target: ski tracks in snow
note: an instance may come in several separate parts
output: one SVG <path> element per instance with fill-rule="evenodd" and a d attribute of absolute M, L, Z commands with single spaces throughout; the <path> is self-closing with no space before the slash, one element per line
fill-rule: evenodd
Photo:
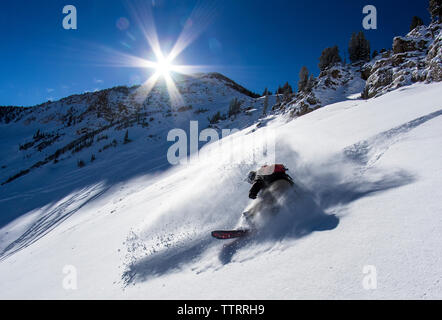
<path fill-rule="evenodd" d="M 389 130 L 380 133 L 369 139 L 361 141 L 345 149 L 344 153 L 347 158 L 361 165 L 362 166 L 361 171 L 362 174 L 369 169 L 373 167 L 390 148 L 397 143 L 402 140 L 407 133 L 430 120 L 442 115 L 442 109 L 415 119 Z"/>
<path fill-rule="evenodd" d="M 101 182 L 81 189 L 73 193 L 49 207 L 43 215 L 34 222 L 31 225 L 25 232 L 14 241 L 9 244 L 0 254 L 0 261 L 1 261 L 23 249 L 31 245 L 46 235 L 64 221 L 70 217 L 87 204 L 93 201 L 106 192 L 107 189 Z"/>

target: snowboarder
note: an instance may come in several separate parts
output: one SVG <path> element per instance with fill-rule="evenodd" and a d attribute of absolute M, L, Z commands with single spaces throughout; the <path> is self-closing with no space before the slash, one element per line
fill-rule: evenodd
<path fill-rule="evenodd" d="M 284 194 L 294 183 L 291 177 L 285 172 L 288 170 L 283 164 L 275 164 L 273 165 L 264 165 L 257 171 L 251 171 L 248 176 L 247 180 L 252 186 L 249 192 L 249 198 L 256 199 L 260 192 L 260 196 L 256 202 L 255 201 L 243 212 L 243 216 L 245 217 L 249 224 L 254 224 L 250 219 L 258 213 L 265 213 L 276 214 L 279 209 L 279 205 L 278 200 L 282 194 Z"/>
<path fill-rule="evenodd" d="M 212 236 L 219 239 L 229 239 L 242 237 L 248 235 L 249 233 L 257 228 L 255 216 L 261 213 L 267 216 L 277 214 L 281 205 L 280 201 L 281 197 L 294 183 L 291 177 L 285 172 L 289 170 L 283 164 L 276 164 L 272 165 L 265 165 L 256 171 L 251 171 L 248 175 L 247 180 L 252 186 L 249 192 L 249 198 L 257 200 L 250 204 L 242 214 L 245 220 L 246 225 L 242 225 L 238 229 L 225 231 L 221 230 L 213 231 Z M 259 198 L 257 199 L 258 194 L 259 194 Z"/>
<path fill-rule="evenodd" d="M 262 166 L 258 171 L 251 171 L 248 175 L 247 181 L 253 185 L 249 192 L 249 198 L 255 199 L 260 191 L 269 187 L 273 183 L 279 180 L 287 181 L 291 185 L 293 185 L 293 181 L 291 177 L 285 172 L 289 170 L 283 165 L 281 164 L 275 164 L 270 166 L 266 165 Z"/>

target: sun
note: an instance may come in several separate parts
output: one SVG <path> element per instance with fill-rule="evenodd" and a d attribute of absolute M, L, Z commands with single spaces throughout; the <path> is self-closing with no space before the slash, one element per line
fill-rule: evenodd
<path fill-rule="evenodd" d="M 174 69 L 171 59 L 160 56 L 161 57 L 157 57 L 157 63 L 156 61 L 155 66 L 156 74 L 157 72 L 160 76 L 167 77 L 170 75 L 170 74 Z"/>
<path fill-rule="evenodd" d="M 137 22 L 152 53 L 149 53 L 149 58 L 144 58 L 120 52 L 116 52 L 120 59 L 113 59 L 117 66 L 122 66 L 151 69 L 145 73 L 149 75 L 147 79 L 136 91 L 136 95 L 137 101 L 145 101 L 160 79 L 164 80 L 170 99 L 171 105 L 177 106 L 181 106 L 185 103 L 180 91 L 175 82 L 174 75 L 185 75 L 191 77 L 194 73 L 209 69 L 209 66 L 181 64 L 182 60 L 178 58 L 185 49 L 200 36 L 203 31 L 210 23 L 215 14 L 218 9 L 217 5 L 205 5 L 205 1 L 195 6 L 185 23 L 181 32 L 173 45 L 167 55 L 163 54 L 157 32 L 157 29 L 153 17 L 152 6 L 148 5 L 149 1 L 140 1 L 136 6 L 128 5 L 135 22 Z M 151 61 L 153 53 L 154 59 Z M 146 54 L 146 49 L 143 54 Z"/>

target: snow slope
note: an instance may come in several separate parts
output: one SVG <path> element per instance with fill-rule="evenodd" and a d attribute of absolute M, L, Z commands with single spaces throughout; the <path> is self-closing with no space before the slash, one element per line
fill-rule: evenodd
<path fill-rule="evenodd" d="M 71 197 L 73 190 L 87 190 L 93 185 L 100 185 L 105 189 L 134 177 L 144 174 L 156 175 L 170 167 L 166 157 L 167 151 L 171 144 L 167 139 L 168 132 L 172 129 L 181 129 L 189 133 L 189 120 L 198 121 L 199 130 L 206 129 L 209 125 L 219 131 L 230 128 L 243 128 L 255 123 L 262 116 L 263 98 L 253 98 L 243 93 L 245 89 L 240 87 L 221 75 L 214 73 L 185 78 L 177 82 L 177 88 L 181 93 L 181 101 L 179 105 L 171 107 L 168 94 L 164 84 L 159 83 L 147 97 L 143 95 L 143 104 L 137 103 L 142 87 L 118 87 L 96 92 L 73 96 L 57 101 L 29 108 L 14 108 L 20 113 L 15 117 L 11 116 L 12 112 L 5 113 L 8 120 L 2 119 L 4 107 L 0 107 L 0 212 L 0 228 L 11 222 L 25 213 L 35 211 L 36 216 L 41 207 L 61 201 L 67 197 Z M 226 114 L 233 97 L 242 102 L 240 114 L 227 119 L 221 123 L 209 124 L 208 118 L 219 112 Z M 51 225 L 66 218 L 72 210 L 59 211 L 56 205 L 54 219 Z M 9 234 L 6 240 L 1 239 L 5 236 L 0 236 L 0 254 L 16 235 Z M 124 139 L 126 131 L 131 142 L 125 144 Z M 86 167 L 80 168 L 76 165 L 82 160 Z M 274 101 L 274 97 L 269 97 L 269 105 Z M 101 189 L 100 194 L 106 191 Z"/>
<path fill-rule="evenodd" d="M 58 190 L 55 183 L 19 194 L 17 190 L 7 193 L 19 203 L 32 199 L 35 205 L 0 229 L 2 256 L 0 262 L 0 298 L 78 299 L 82 298 L 203 299 L 363 299 L 442 298 L 442 260 L 441 256 L 442 204 L 442 106 L 440 102 L 441 83 L 408 86 L 370 100 L 348 100 L 330 105 L 288 122 L 281 116 L 243 129 L 225 139 L 234 142 L 232 150 L 213 143 L 202 149 L 199 162 L 150 172 L 136 169 L 155 166 L 155 157 L 149 157 L 150 149 L 124 147 L 118 159 L 68 172 L 63 197 L 47 203 L 50 193 Z M 276 135 L 276 161 L 288 167 L 298 187 L 281 199 L 282 209 L 276 217 L 267 221 L 261 233 L 249 241 L 226 247 L 210 238 L 210 229 L 233 227 L 238 224 L 240 213 L 252 202 L 247 197 L 249 185 L 243 180 L 249 171 L 262 164 L 259 156 L 253 158 L 253 149 L 234 147 L 262 143 L 269 131 Z M 63 284 L 65 266 L 73 266 L 77 272 L 78 286 L 77 290 L 65 290 Z M 377 289 L 364 290 L 364 266 L 375 266 L 377 273 Z M 112 181 L 95 179 L 110 168 L 121 178 Z M 124 180 L 124 170 L 132 171 Z M 234 156 L 236 161 L 222 161 Z"/>

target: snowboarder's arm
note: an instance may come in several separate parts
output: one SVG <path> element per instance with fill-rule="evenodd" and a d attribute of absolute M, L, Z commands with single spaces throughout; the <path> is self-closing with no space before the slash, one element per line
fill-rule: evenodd
<path fill-rule="evenodd" d="M 294 182 L 292 178 L 287 174 L 286 175 L 286 180 L 292 185 L 294 185 Z"/>
<path fill-rule="evenodd" d="M 249 192 L 249 198 L 254 199 L 256 199 L 257 195 L 262 188 L 264 183 L 261 179 L 257 180 L 256 180 L 253 185 Z"/>

